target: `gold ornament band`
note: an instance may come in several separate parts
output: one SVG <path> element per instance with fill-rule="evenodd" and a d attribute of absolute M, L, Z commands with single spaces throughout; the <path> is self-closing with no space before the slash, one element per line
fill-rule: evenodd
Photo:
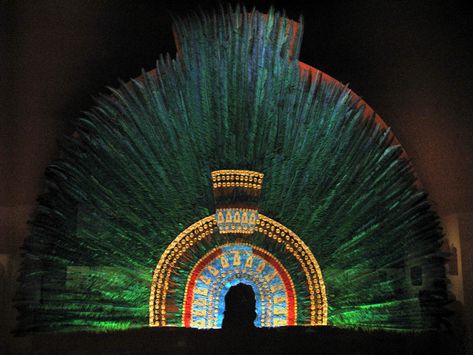
<path fill-rule="evenodd" d="M 246 170 L 219 170 L 211 172 L 213 187 L 216 188 L 241 187 L 245 188 L 254 189 L 261 189 L 263 181 L 264 174 L 259 172 L 252 171 Z"/>
<path fill-rule="evenodd" d="M 222 234 L 236 233 L 237 234 L 252 234 L 254 230 L 258 216 L 258 211 L 254 209 L 226 208 L 222 209 L 217 209 L 216 214 L 217 224 L 219 228 L 219 232 Z"/>

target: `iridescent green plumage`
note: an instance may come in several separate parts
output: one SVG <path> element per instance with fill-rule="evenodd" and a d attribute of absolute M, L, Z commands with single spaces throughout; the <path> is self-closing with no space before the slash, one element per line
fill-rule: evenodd
<path fill-rule="evenodd" d="M 298 60 L 302 26 L 294 27 L 290 21 L 272 10 L 266 15 L 237 8 L 175 22 L 175 33 L 179 51 L 175 61 L 167 57 L 158 59 L 156 73 L 146 73 L 97 100 L 97 106 L 77 122 L 75 135 L 65 142 L 61 159 L 50 165 L 47 171 L 48 191 L 41 197 L 32 225 L 32 232 L 25 242 L 25 256 L 17 299 L 20 332 L 51 330 L 113 329 L 147 326 L 150 289 L 152 274 L 162 252 L 183 229 L 214 211 L 209 172 L 218 169 L 247 169 L 265 172 L 265 182 L 260 205 L 261 212 L 294 230 L 312 250 L 320 265 L 326 283 L 330 325 L 401 330 L 437 328 L 445 313 L 442 307 L 447 298 L 443 258 L 439 250 L 442 237 L 437 218 L 423 192 L 418 190 L 409 162 L 403 159 L 401 147 L 393 144 L 393 135 L 371 119 L 366 119 L 348 89 L 301 73 Z M 411 267 L 422 267 L 423 286 L 412 286 L 410 276 Z"/>

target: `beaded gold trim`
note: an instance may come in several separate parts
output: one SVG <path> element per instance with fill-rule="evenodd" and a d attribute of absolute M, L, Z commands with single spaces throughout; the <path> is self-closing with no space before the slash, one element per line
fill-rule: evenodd
<path fill-rule="evenodd" d="M 262 186 L 264 174 L 258 172 L 246 170 L 219 170 L 211 172 L 212 178 L 213 188 L 240 187 L 255 189 L 261 190 Z"/>
<path fill-rule="evenodd" d="M 150 326 L 166 326 L 166 298 L 169 287 L 169 282 L 170 276 L 179 258 L 191 247 L 196 243 L 213 233 L 217 229 L 215 216 L 211 215 L 193 224 L 180 233 L 166 249 L 162 255 L 154 272 L 152 281 L 149 308 L 149 322 Z"/>
<path fill-rule="evenodd" d="M 310 325 L 327 325 L 328 306 L 325 287 L 321 270 L 313 254 L 307 245 L 293 232 L 285 226 L 270 218 L 260 214 L 255 230 L 261 233 L 279 243 L 283 244 L 285 248 L 298 260 L 306 276 L 311 302 L 311 316 Z"/>

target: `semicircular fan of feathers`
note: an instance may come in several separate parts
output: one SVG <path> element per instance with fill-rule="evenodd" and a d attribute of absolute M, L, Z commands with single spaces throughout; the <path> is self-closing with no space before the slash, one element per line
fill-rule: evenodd
<path fill-rule="evenodd" d="M 246 169 L 264 172 L 265 180 L 260 206 L 261 212 L 294 230 L 312 250 L 322 270 L 328 298 L 328 323 L 333 326 L 396 330 L 436 329 L 445 320 L 447 296 L 444 257 L 440 251 L 442 236 L 437 217 L 429 205 L 425 193 L 419 190 L 411 166 L 390 131 L 367 118 L 347 88 L 301 73 L 298 59 L 303 25 L 295 27 L 282 15 L 272 9 L 265 14 L 236 7 L 177 21 L 174 28 L 178 51 L 177 58 L 160 57 L 155 73 L 146 73 L 97 100 L 97 106 L 78 120 L 75 135 L 64 140 L 62 157 L 47 168 L 47 192 L 41 196 L 32 223 L 32 230 L 24 245 L 24 256 L 16 305 L 20 312 L 18 332 L 122 329 L 148 326 L 150 286 L 154 269 L 163 251 L 182 230 L 196 221 L 213 213 L 210 171 L 221 169 Z M 421 271 L 421 286 L 411 279 L 411 268 Z"/>

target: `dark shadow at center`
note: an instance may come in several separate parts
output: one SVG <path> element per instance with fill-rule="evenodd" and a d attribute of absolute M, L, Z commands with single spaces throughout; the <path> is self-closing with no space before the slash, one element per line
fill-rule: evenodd
<path fill-rule="evenodd" d="M 240 283 L 238 285 L 230 287 L 230 288 L 225 297 L 225 305 L 224 318 L 222 324 L 222 328 L 227 329 L 232 329 L 249 330 L 255 328 L 254 323 L 256 316 L 256 312 L 255 305 L 256 307 L 255 294 L 251 286 Z"/>

